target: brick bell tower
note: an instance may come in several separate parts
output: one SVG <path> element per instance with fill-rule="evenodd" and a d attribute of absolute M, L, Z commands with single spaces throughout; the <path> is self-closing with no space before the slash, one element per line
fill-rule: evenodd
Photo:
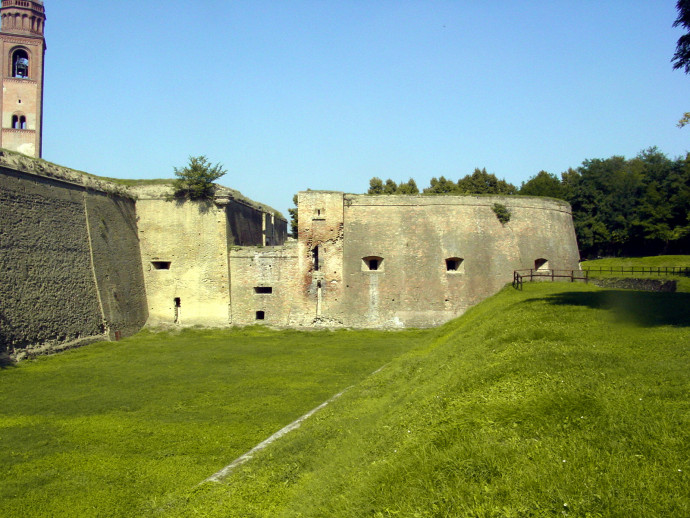
<path fill-rule="evenodd" d="M 2 0 L 0 12 L 1 19 L 0 36 L 0 66 L 2 86 L 0 93 L 1 118 L 0 147 L 19 152 L 31 156 L 40 158 L 42 153 L 42 124 L 44 57 L 46 46 L 44 36 L 45 12 L 42 0 Z"/>

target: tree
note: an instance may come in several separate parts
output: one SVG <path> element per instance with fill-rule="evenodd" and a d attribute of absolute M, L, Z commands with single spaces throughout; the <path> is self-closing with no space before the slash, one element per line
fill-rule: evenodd
<path fill-rule="evenodd" d="M 502 195 L 517 194 L 517 188 L 504 180 L 500 180 L 493 174 L 488 174 L 485 168 L 481 169 L 476 168 L 472 174 L 458 180 L 457 184 L 459 193 L 466 194 L 497 194 Z"/>
<path fill-rule="evenodd" d="M 392 180 L 391 179 L 387 179 L 383 188 L 383 194 L 394 194 L 398 191 L 398 187 L 396 183 Z"/>
<path fill-rule="evenodd" d="M 443 175 L 439 178 L 433 177 L 430 181 L 430 187 L 423 190 L 424 194 L 449 194 L 457 192 L 457 185 L 453 181 L 446 179 Z"/>
<path fill-rule="evenodd" d="M 369 184 L 370 186 L 366 194 L 376 194 L 376 195 L 384 193 L 384 189 L 382 180 L 378 177 L 374 177 L 370 179 Z"/>
<path fill-rule="evenodd" d="M 213 166 L 204 155 L 195 157 L 190 156 L 188 165 L 180 169 L 174 167 L 174 172 L 177 178 L 173 182 L 173 197 L 178 198 L 185 198 L 195 200 L 212 198 L 215 192 L 215 186 L 213 182 L 227 173 L 219 162 Z"/>
<path fill-rule="evenodd" d="M 295 207 L 293 208 L 289 208 L 288 212 L 290 216 L 291 232 L 291 236 L 297 240 L 298 234 L 298 196 L 296 193 L 293 197 L 293 203 Z"/>
<path fill-rule="evenodd" d="M 548 173 L 542 170 L 537 175 L 522 183 L 519 194 L 531 196 L 542 196 L 560 199 L 566 199 L 565 194 L 565 190 L 561 182 L 557 176 Z"/>
<path fill-rule="evenodd" d="M 420 193 L 416 183 L 414 179 L 410 178 L 407 183 L 402 183 L 398 184 L 398 188 L 395 194 L 410 195 L 414 195 Z"/>
<path fill-rule="evenodd" d="M 678 17 L 673 24 L 673 28 L 681 26 L 689 30 L 686 34 L 682 35 L 678 40 L 675 54 L 672 59 L 673 69 L 679 69 L 683 68 L 686 74 L 690 74 L 690 0 L 678 0 L 676 5 L 678 12 Z"/>

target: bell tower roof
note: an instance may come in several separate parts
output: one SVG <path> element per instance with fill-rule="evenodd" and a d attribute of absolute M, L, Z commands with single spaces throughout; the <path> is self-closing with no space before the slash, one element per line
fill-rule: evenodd
<path fill-rule="evenodd" d="M 37 37 L 43 37 L 45 21 L 45 9 L 42 0 L 1 0 L 0 13 L 2 19 L 0 31 L 7 33 Z"/>

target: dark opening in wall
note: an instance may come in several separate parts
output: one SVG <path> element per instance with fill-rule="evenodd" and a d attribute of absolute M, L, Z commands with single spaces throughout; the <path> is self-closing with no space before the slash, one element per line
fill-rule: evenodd
<path fill-rule="evenodd" d="M 448 258 L 445 260 L 446 264 L 446 271 L 451 272 L 459 273 L 464 271 L 464 260 L 461 258 L 454 257 L 452 258 Z"/>
<path fill-rule="evenodd" d="M 315 246 L 312 251 L 313 267 L 314 271 L 318 271 L 319 269 L 319 246 Z"/>
<path fill-rule="evenodd" d="M 13 63 L 12 70 L 12 76 L 16 78 L 29 78 L 29 57 L 26 51 L 22 49 L 18 49 L 20 50 L 15 51 L 12 59 Z"/>
<path fill-rule="evenodd" d="M 262 286 L 260 287 L 254 287 L 254 289 L 255 293 L 260 294 L 271 294 L 273 291 L 272 287 L 266 287 Z"/>
<path fill-rule="evenodd" d="M 549 264 L 547 259 L 543 258 L 540 258 L 535 260 L 535 264 L 534 268 L 537 270 L 548 270 L 549 268 Z"/>
<path fill-rule="evenodd" d="M 152 261 L 151 263 L 154 269 L 159 270 L 169 270 L 171 265 L 171 261 Z"/>
<path fill-rule="evenodd" d="M 363 258 L 362 269 L 364 271 L 383 271 L 383 258 L 375 256 L 371 256 Z"/>
<path fill-rule="evenodd" d="M 180 320 L 180 316 L 181 300 L 179 297 L 175 297 L 174 300 L 174 324 L 178 324 Z"/>
<path fill-rule="evenodd" d="M 265 312 L 263 311 L 256 311 L 256 320 L 264 320 L 265 318 Z"/>

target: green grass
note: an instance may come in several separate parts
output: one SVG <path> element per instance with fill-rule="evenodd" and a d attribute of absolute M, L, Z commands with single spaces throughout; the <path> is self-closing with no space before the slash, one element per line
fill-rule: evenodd
<path fill-rule="evenodd" d="M 126 186 L 160 185 L 172 185 L 173 179 L 125 179 L 121 178 L 101 177 L 85 173 L 86 174 L 95 178 L 113 183 Z"/>
<path fill-rule="evenodd" d="M 246 328 L 238 331 L 190 330 L 177 334 L 143 333 L 121 342 L 96 344 L 51 357 L 45 357 L 0 370 L 0 516 L 146 516 L 170 493 L 186 491 L 290 422 L 418 343 L 421 332 L 389 333 L 366 331 L 309 332 L 273 331 L 262 328 Z"/>
<path fill-rule="evenodd" d="M 315 332 L 273 331 L 253 328 L 228 332 L 190 331 L 177 335 L 145 334 L 117 344 L 100 344 L 0 371 L 0 480 L 0 516 L 349 517 L 690 516 L 690 313 L 690 294 L 605 290 L 579 283 L 526 283 L 523 292 L 507 288 L 454 321 L 434 330 L 389 333 L 364 331 Z M 286 424 L 352 383 L 352 388 L 297 429 L 259 453 L 220 483 L 198 483 Z"/>
<path fill-rule="evenodd" d="M 659 268 L 675 266 L 678 267 L 690 267 L 690 255 L 665 255 L 660 256 L 654 256 L 630 258 L 609 258 L 586 261 L 581 262 L 582 268 L 597 268 L 601 267 L 608 268 L 648 267 Z M 636 272 L 633 277 L 640 278 L 656 278 L 664 280 L 677 280 L 677 291 L 690 292 L 690 277 L 677 275 L 661 276 L 656 273 L 642 273 Z M 613 272 L 599 272 L 593 271 L 588 274 L 591 278 L 631 277 L 631 274 L 624 274 Z"/>
<path fill-rule="evenodd" d="M 405 354 L 360 384 L 293 433 L 260 454 L 221 483 L 207 483 L 179 500 L 169 499 L 158 514 L 165 516 L 376 517 L 646 516 L 690 516 L 690 401 L 690 334 L 690 295 L 604 290 L 582 284 L 527 283 L 522 292 L 509 288 L 471 310 L 467 315 L 433 332 L 425 346 Z"/>

